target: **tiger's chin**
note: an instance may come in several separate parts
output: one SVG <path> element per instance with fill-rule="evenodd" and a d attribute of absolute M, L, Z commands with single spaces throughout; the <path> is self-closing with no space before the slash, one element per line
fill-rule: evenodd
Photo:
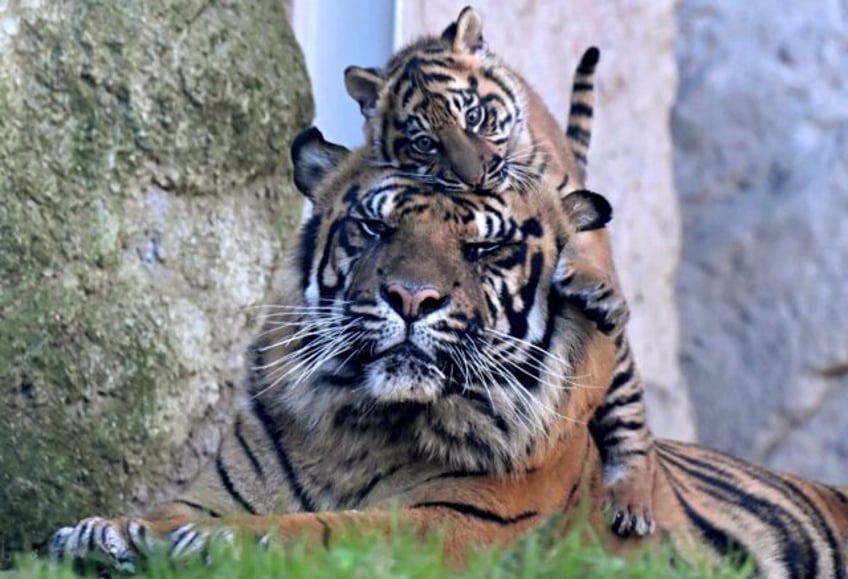
<path fill-rule="evenodd" d="M 410 402 L 423 404 L 435 402 L 442 394 L 444 382 L 444 374 L 431 362 L 399 353 L 381 357 L 371 362 L 365 367 L 364 386 L 370 396 L 380 403 Z"/>

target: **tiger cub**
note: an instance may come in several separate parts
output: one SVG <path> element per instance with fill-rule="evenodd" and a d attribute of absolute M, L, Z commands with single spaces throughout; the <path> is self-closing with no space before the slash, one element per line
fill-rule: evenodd
<path fill-rule="evenodd" d="M 541 99 L 522 77 L 489 51 L 483 39 L 481 19 L 469 6 L 438 36 L 423 37 L 400 50 L 381 71 L 353 66 L 344 71 L 347 91 L 358 103 L 365 118 L 366 138 L 372 164 L 396 168 L 447 190 L 461 190 L 468 187 L 495 192 L 538 188 L 543 179 L 558 183 L 561 196 L 584 188 L 593 109 L 593 75 L 600 56 L 597 48 L 587 49 L 576 68 L 567 130 L 564 135 Z M 605 461 L 605 482 L 612 501 L 612 528 L 621 535 L 645 535 L 653 529 L 651 510 L 651 481 L 653 477 L 652 436 L 646 424 L 642 384 L 633 368 L 615 384 L 593 424 Z M 594 312 L 600 329 L 627 344 L 622 334 L 626 312 L 611 261 L 600 255 L 601 262 L 582 264 L 592 275 L 562 272 L 561 295 Z M 578 235 L 574 242 L 590 248 L 609 246 L 607 230 L 600 229 Z"/>
<path fill-rule="evenodd" d="M 462 190 L 468 187 L 496 191 L 536 187 L 543 175 L 557 176 L 562 194 L 583 188 L 593 109 L 593 75 L 601 53 L 593 46 L 584 53 L 576 70 L 567 132 L 562 134 L 556 121 L 539 96 L 522 77 L 489 51 L 483 39 L 481 19 L 473 9 L 466 7 L 440 37 L 428 36 L 411 43 L 393 56 L 383 70 L 350 66 L 345 71 L 345 85 L 349 94 L 359 105 L 365 120 L 365 133 L 372 163 L 383 164 L 430 179 L 444 188 Z"/>

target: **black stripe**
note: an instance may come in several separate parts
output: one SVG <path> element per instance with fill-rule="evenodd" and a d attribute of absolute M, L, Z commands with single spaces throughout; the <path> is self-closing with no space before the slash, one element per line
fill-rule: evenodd
<path fill-rule="evenodd" d="M 578 476 L 574 484 L 568 493 L 563 510 L 567 512 L 570 508 L 573 500 L 577 491 L 580 487 L 582 482 L 582 476 Z M 586 443 L 584 446 L 583 456 L 578 464 L 586 464 L 589 451 L 591 447 L 592 440 L 590 437 L 586 437 Z"/>
<path fill-rule="evenodd" d="M 609 321 L 608 310 L 598 306 L 590 306 L 587 297 L 579 293 L 567 294 L 563 296 L 567 302 L 573 304 L 587 318 L 595 324 L 599 331 L 607 335 L 611 334 L 616 328 L 616 324 Z M 570 283 L 571 279 L 563 280 L 566 283 Z"/>
<path fill-rule="evenodd" d="M 251 514 L 258 514 L 258 512 L 238 491 L 235 487 L 223 463 L 222 456 L 219 454 L 216 458 L 216 471 L 225 489 L 235 500 L 242 508 Z"/>
<path fill-rule="evenodd" d="M 569 116 L 575 116 L 591 118 L 593 115 L 593 107 L 582 103 L 573 103 L 570 109 Z"/>
<path fill-rule="evenodd" d="M 615 375 L 607 392 L 607 397 L 626 384 L 634 377 L 635 366 L 631 361 L 631 364 L 623 370 Z"/>
<path fill-rule="evenodd" d="M 324 548 L 329 548 L 332 534 L 331 528 L 327 522 L 323 519 L 316 516 L 316 519 L 322 527 L 322 544 Z"/>
<path fill-rule="evenodd" d="M 314 502 L 307 494 L 301 483 L 293 465 L 290 460 L 280 440 L 276 425 L 261 402 L 259 398 L 253 398 L 251 408 L 254 414 L 260 422 L 265 430 L 266 434 L 273 444 L 278 461 L 285 475 L 293 496 L 298 503 L 303 511 L 311 512 L 316 510 Z"/>
<path fill-rule="evenodd" d="M 617 460 L 620 461 L 624 458 L 636 456 L 647 456 L 649 450 L 645 449 L 629 449 L 624 451 L 619 451 L 617 450 L 614 454 Z"/>
<path fill-rule="evenodd" d="M 581 166 L 585 168 L 585 167 L 587 163 L 587 156 L 582 153 L 578 151 L 574 150 L 573 153 L 575 158 Z"/>
<path fill-rule="evenodd" d="M 508 99 L 511 104 L 517 102 L 513 93 L 505 83 L 499 78 L 495 74 L 495 68 L 493 67 L 491 68 L 487 68 L 483 70 L 483 76 L 498 86 L 506 95 Z"/>
<path fill-rule="evenodd" d="M 317 246 L 317 239 L 322 220 L 321 215 L 314 215 L 304 226 L 301 231 L 300 238 L 299 254 L 298 259 L 300 263 L 301 277 L 301 288 L 304 292 L 308 286 L 311 275 L 312 264 Z"/>
<path fill-rule="evenodd" d="M 589 146 L 591 139 L 591 132 L 584 129 L 576 125 L 569 125 L 566 134 L 568 138 L 577 142 L 585 147 Z"/>
<path fill-rule="evenodd" d="M 172 503 L 179 504 L 186 506 L 194 510 L 202 512 L 203 514 L 212 518 L 219 518 L 223 515 L 216 511 L 195 502 L 184 499 L 176 499 L 171 501 Z"/>
<path fill-rule="evenodd" d="M 265 474 L 259 461 L 249 446 L 247 441 L 244 437 L 242 430 L 242 423 L 240 415 L 236 420 L 235 427 L 235 435 L 237 440 L 243 451 L 247 456 L 256 474 L 261 480 L 265 480 Z"/>
<path fill-rule="evenodd" d="M 593 82 L 583 81 L 574 82 L 572 89 L 573 93 L 589 91 L 593 90 L 594 87 Z"/>
<path fill-rule="evenodd" d="M 611 401 L 608 393 L 603 404 L 598 410 L 594 416 L 594 420 L 600 423 L 604 421 L 615 409 L 634 404 L 638 404 L 642 402 L 643 396 L 643 391 L 641 390 L 636 392 Z"/>
<path fill-rule="evenodd" d="M 441 501 L 425 501 L 410 506 L 414 509 L 427 508 L 444 508 L 452 511 L 488 522 L 492 522 L 504 526 L 512 525 L 529 519 L 537 516 L 538 512 L 532 511 L 525 512 L 512 517 L 504 517 L 491 511 L 479 508 L 470 504 Z"/>
<path fill-rule="evenodd" d="M 618 431 L 635 431 L 643 429 L 645 426 L 645 422 L 641 420 L 632 421 L 623 419 L 615 419 L 609 424 L 600 423 L 600 430 L 605 433 L 604 440 L 605 440 L 615 432 Z"/>
<path fill-rule="evenodd" d="M 396 473 L 402 467 L 398 466 L 394 466 L 390 468 L 378 473 L 354 494 L 354 500 L 355 506 L 359 506 L 371 493 L 378 483 Z M 340 502 L 345 504 L 347 497 L 345 497 Z"/>
<path fill-rule="evenodd" d="M 429 482 L 433 480 L 442 479 L 450 479 L 471 478 L 491 476 L 492 473 L 487 471 L 474 471 L 458 470 L 456 471 L 449 471 L 429 478 L 424 482 Z"/>

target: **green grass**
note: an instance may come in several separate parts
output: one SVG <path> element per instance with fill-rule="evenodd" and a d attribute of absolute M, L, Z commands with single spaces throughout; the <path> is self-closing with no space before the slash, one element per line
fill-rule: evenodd
<path fill-rule="evenodd" d="M 495 579 L 502 578 L 531 578 L 584 579 L 601 578 L 642 579 L 739 579 L 751 577 L 749 568 L 694 566 L 674 560 L 670 548 L 643 554 L 626 560 L 606 553 L 598 542 L 581 540 L 576 533 L 564 538 L 556 538 L 548 525 L 507 549 L 477 551 L 471 558 L 465 570 L 459 573 L 442 560 L 440 542 L 436 537 L 422 542 L 408 533 L 395 533 L 390 538 L 349 534 L 338 539 L 329 550 L 307 546 L 301 541 L 283 549 L 274 547 L 264 550 L 252 544 L 244 544 L 237 551 L 231 548 L 214 548 L 211 566 L 195 561 L 174 565 L 153 561 L 140 576 L 158 579 L 194 578 L 261 579 L 276 577 L 291 579 L 354 578 L 369 579 L 443 579 L 458 577 Z M 16 579 L 70 579 L 77 576 L 69 566 L 54 566 L 28 555 L 18 560 Z"/>

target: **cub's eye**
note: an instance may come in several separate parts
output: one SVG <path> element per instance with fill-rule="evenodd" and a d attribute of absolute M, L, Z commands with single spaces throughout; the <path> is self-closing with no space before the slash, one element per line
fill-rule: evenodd
<path fill-rule="evenodd" d="M 421 154 L 430 155 L 434 154 L 437 150 L 436 141 L 432 138 L 425 135 L 421 135 L 413 140 L 412 143 L 413 148 Z"/>
<path fill-rule="evenodd" d="M 466 129 L 476 130 L 480 127 L 479 126 L 485 118 L 485 110 L 480 106 L 476 106 L 465 112 Z"/>
<path fill-rule="evenodd" d="M 464 246 L 463 251 L 466 258 L 470 261 L 480 260 L 488 255 L 492 254 L 505 245 L 503 242 L 477 242 L 475 243 L 466 243 Z"/>
<path fill-rule="evenodd" d="M 380 239 L 386 237 L 391 232 L 391 228 L 386 224 L 380 220 L 368 219 L 360 219 L 355 220 L 365 235 L 374 239 Z"/>

